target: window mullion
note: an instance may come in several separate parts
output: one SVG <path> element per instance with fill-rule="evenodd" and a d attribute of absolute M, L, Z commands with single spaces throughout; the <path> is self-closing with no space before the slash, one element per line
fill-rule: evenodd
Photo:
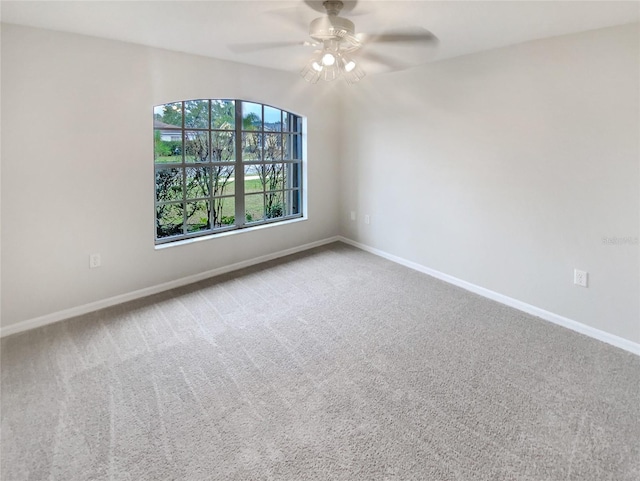
<path fill-rule="evenodd" d="M 208 139 L 208 164 L 206 168 L 209 168 L 208 191 L 208 200 L 207 198 L 209 215 L 209 231 L 213 231 L 216 227 L 214 221 L 215 203 L 213 188 L 214 184 L 215 167 L 213 161 L 213 134 L 212 130 L 213 126 L 212 109 L 212 100 L 208 99 L 208 129 L 207 133 Z"/>
<path fill-rule="evenodd" d="M 264 104 L 261 107 L 261 131 L 260 129 L 261 149 L 260 160 L 262 164 L 263 179 L 262 192 L 263 202 L 262 200 L 263 210 L 263 222 L 267 220 L 267 198 L 266 194 L 267 176 L 267 172 L 265 157 L 265 150 L 266 134 L 265 129 L 264 108 Z"/>
<path fill-rule="evenodd" d="M 185 131 L 186 103 L 182 101 L 182 142 L 183 146 L 182 153 L 182 169 L 183 193 L 182 197 L 183 203 L 182 202 L 183 210 L 183 235 L 186 235 L 188 233 L 187 228 L 187 208 L 186 195 L 187 191 L 186 174 L 186 170 L 185 153 L 184 149 L 185 145 Z"/>
<path fill-rule="evenodd" d="M 235 114 L 235 133 L 236 137 L 235 142 L 236 157 L 235 166 L 235 224 L 239 229 L 245 224 L 245 195 L 244 169 L 242 161 L 242 101 L 236 99 Z"/>

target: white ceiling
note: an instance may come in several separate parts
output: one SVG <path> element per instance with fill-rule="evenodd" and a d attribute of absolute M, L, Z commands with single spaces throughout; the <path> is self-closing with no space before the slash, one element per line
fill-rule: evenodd
<path fill-rule="evenodd" d="M 283 1 L 261 0 L 207 1 L 9 1 L 1 0 L 0 13 L 2 22 L 45 28 L 119 40 L 289 71 L 299 71 L 313 50 L 309 47 L 293 46 L 241 53 L 233 46 L 263 42 L 301 42 L 307 38 L 308 22 L 321 15 L 299 0 Z M 415 27 L 425 27 L 439 38 L 440 44 L 430 60 L 435 61 L 537 39 L 640 21 L 640 3 L 635 1 L 399 1 L 360 0 L 352 11 L 343 15 L 354 21 L 358 32 L 373 33 Z M 385 51 L 374 52 L 407 59 L 415 63 L 427 60 L 426 52 L 401 44 Z M 367 71 L 377 70 L 370 64 Z"/>

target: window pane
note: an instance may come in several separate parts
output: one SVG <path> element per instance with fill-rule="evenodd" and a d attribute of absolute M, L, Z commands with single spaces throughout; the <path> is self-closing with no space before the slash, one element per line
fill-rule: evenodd
<path fill-rule="evenodd" d="M 184 106 L 185 124 L 185 128 L 201 128 L 206 129 L 209 125 L 209 100 L 193 100 L 191 101 L 185 101 Z"/>
<path fill-rule="evenodd" d="M 186 170 L 186 198 L 191 199 L 205 197 L 209 196 L 211 181 L 211 168 L 207 167 L 188 167 Z"/>
<path fill-rule="evenodd" d="M 245 196 L 245 201 L 246 221 L 247 223 L 259 221 L 264 219 L 264 198 L 263 194 L 251 194 Z"/>
<path fill-rule="evenodd" d="M 209 229 L 210 225 L 209 221 L 210 217 L 210 203 L 207 201 L 199 201 L 197 202 L 187 203 L 187 233 L 196 232 Z"/>
<path fill-rule="evenodd" d="M 262 130 L 262 105 L 248 102 L 243 102 L 242 105 L 243 130 Z"/>
<path fill-rule="evenodd" d="M 183 204 L 167 204 L 156 207 L 156 219 L 157 237 L 160 238 L 183 234 Z"/>
<path fill-rule="evenodd" d="M 154 107 L 154 155 L 156 190 L 156 219 L 158 240 L 175 241 L 186 237 L 239 227 L 235 221 L 236 191 L 243 192 L 245 208 L 243 224 L 254 225 L 300 213 L 303 209 L 301 204 L 302 118 L 277 108 L 253 102 L 223 99 L 199 99 L 165 104 Z M 238 162 L 244 162 L 239 172 L 234 171 Z M 236 121 L 237 108 L 242 118 L 241 122 Z M 236 185 L 236 172 L 239 179 L 244 185 Z"/>
<path fill-rule="evenodd" d="M 282 134 L 265 134 L 264 139 L 264 157 L 265 161 L 273 161 L 282 160 Z"/>
<path fill-rule="evenodd" d="M 232 130 L 235 129 L 235 101 L 231 100 L 211 100 L 211 128 L 218 129 Z"/>
<path fill-rule="evenodd" d="M 154 107 L 154 128 L 163 128 L 167 127 L 182 128 L 182 106 L 181 102 L 166 104 Z"/>
<path fill-rule="evenodd" d="M 284 187 L 284 168 L 283 164 L 266 164 L 263 169 L 263 181 L 266 191 L 282 190 Z"/>
<path fill-rule="evenodd" d="M 265 199 L 265 206 L 266 218 L 277 218 L 283 216 L 284 209 L 283 192 L 274 192 L 266 194 Z"/>
<path fill-rule="evenodd" d="M 288 160 L 293 159 L 297 160 L 302 159 L 302 142 L 300 134 L 288 134 L 284 136 L 284 159 Z"/>
<path fill-rule="evenodd" d="M 214 198 L 214 209 L 212 213 L 213 223 L 213 227 L 217 228 L 235 225 L 235 199 L 232 197 L 228 197 L 224 198 Z"/>
<path fill-rule="evenodd" d="M 183 197 L 183 170 L 180 168 L 170 168 L 166 169 L 156 169 L 156 199 L 161 202 L 164 201 L 181 200 Z"/>
<path fill-rule="evenodd" d="M 264 130 L 278 132 L 282 130 L 281 114 L 281 110 L 272 107 L 266 106 L 264 108 Z"/>
<path fill-rule="evenodd" d="M 229 195 L 234 195 L 234 166 L 215 166 L 213 169 L 213 190 L 212 195 L 216 196 Z"/>
<path fill-rule="evenodd" d="M 262 161 L 262 141 L 263 135 L 258 133 L 242 133 L 243 159 L 245 161 Z"/>
<path fill-rule="evenodd" d="M 300 163 L 288 163 L 284 165 L 284 185 L 286 189 L 296 188 L 300 186 Z"/>
<path fill-rule="evenodd" d="M 291 124 L 291 130 L 295 132 L 301 133 L 302 131 L 302 118 L 298 116 L 294 115 L 291 115 L 290 126 Z"/>
<path fill-rule="evenodd" d="M 300 190 L 293 190 L 291 191 L 285 191 L 285 209 L 286 215 L 295 215 L 300 213 Z"/>
<path fill-rule="evenodd" d="M 204 131 L 185 131 L 184 137 L 185 155 L 185 162 L 205 162 L 209 161 L 209 145 L 208 132 Z"/>
<path fill-rule="evenodd" d="M 235 133 L 231 132 L 212 132 L 212 140 L 211 138 L 212 146 L 211 153 L 212 161 L 235 162 Z"/>
<path fill-rule="evenodd" d="M 245 183 L 245 193 L 263 192 L 263 183 L 261 179 L 263 172 L 263 166 L 259 165 L 250 165 L 244 167 L 245 175 L 244 179 Z"/>
<path fill-rule="evenodd" d="M 156 163 L 182 163 L 182 158 L 181 154 L 182 148 L 182 132 L 177 130 L 173 131 L 155 129 L 154 134 L 154 158 Z"/>

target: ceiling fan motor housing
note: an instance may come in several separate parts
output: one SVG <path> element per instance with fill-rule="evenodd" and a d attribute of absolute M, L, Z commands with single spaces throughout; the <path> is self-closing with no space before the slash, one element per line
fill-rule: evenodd
<path fill-rule="evenodd" d="M 311 23 L 309 33 L 312 38 L 318 41 L 328 40 L 346 37 L 344 36 L 354 35 L 355 29 L 354 23 L 347 19 L 336 15 L 330 15 L 314 19 Z"/>

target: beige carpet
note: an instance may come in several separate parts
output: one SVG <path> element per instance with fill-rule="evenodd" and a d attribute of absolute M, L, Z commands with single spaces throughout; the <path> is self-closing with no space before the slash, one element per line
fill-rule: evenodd
<path fill-rule="evenodd" d="M 343 244 L 334 244 L 184 288 L 2 339 L 2 480 L 403 480 L 521 480 L 638 481 L 640 477 L 640 358 L 545 322 Z"/>

